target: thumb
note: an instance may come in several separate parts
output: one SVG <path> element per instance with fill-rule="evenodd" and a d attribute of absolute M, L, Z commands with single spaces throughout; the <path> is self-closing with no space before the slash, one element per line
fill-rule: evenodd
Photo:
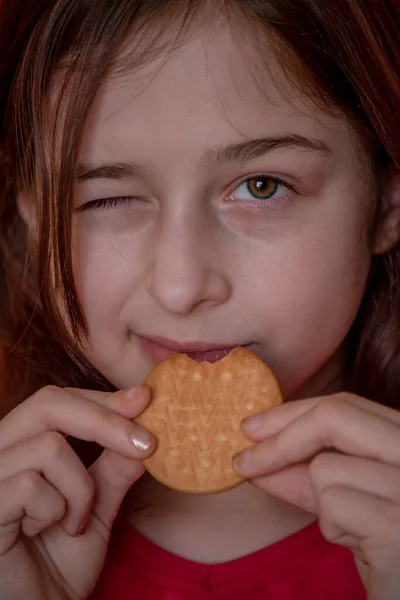
<path fill-rule="evenodd" d="M 110 529 L 116 517 L 122 502 L 128 490 L 143 474 L 145 470 L 142 461 L 126 458 L 110 450 L 106 449 L 92 466 L 88 470 L 95 484 L 96 494 L 95 501 L 91 510 L 109 530 Z"/>
<path fill-rule="evenodd" d="M 252 479 L 251 483 L 260 489 L 275 496 L 308 512 L 317 515 L 319 514 L 317 497 L 313 488 L 309 474 L 309 465 L 306 463 L 299 463 L 285 468 L 280 471 L 264 476 Z"/>

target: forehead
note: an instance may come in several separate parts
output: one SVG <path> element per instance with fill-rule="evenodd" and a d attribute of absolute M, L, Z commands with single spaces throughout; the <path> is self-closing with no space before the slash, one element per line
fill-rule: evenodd
<path fill-rule="evenodd" d="M 302 135 L 337 138 L 349 133 L 349 122 L 343 117 L 319 110 L 286 73 L 279 60 L 275 44 L 260 38 L 261 34 L 250 36 L 247 27 L 218 20 L 215 24 L 201 25 L 189 32 L 177 47 L 168 47 L 168 41 L 154 59 L 138 67 L 130 67 L 128 59 L 124 68 L 113 68 L 100 89 L 88 120 L 85 143 L 88 147 L 87 133 L 90 132 L 93 145 L 101 145 L 104 139 L 108 144 L 129 142 L 127 133 L 131 140 L 146 140 L 150 131 L 153 138 L 169 139 L 169 144 L 195 138 L 198 145 L 208 145 L 212 136 L 216 141 L 230 137 L 259 137 L 260 128 L 267 126 L 270 134 L 281 134 L 283 130 Z M 134 40 L 126 47 L 125 56 L 135 55 Z"/>

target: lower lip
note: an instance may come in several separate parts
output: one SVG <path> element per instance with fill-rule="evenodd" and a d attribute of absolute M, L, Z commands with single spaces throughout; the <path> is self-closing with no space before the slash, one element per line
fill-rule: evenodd
<path fill-rule="evenodd" d="M 172 354 L 177 352 L 150 341 L 144 338 L 139 338 L 142 348 L 155 364 L 157 364 Z M 201 352 L 200 351 L 190 352 L 185 352 L 183 349 L 181 352 L 186 354 L 192 359 L 197 362 L 208 362 L 213 363 L 219 361 L 230 353 L 234 347 L 227 348 L 210 350 Z"/>

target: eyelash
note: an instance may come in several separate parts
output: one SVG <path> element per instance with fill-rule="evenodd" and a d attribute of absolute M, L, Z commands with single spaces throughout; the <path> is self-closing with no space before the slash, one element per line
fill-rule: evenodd
<path fill-rule="evenodd" d="M 122 204 L 128 203 L 139 199 L 137 197 L 127 196 L 120 196 L 118 197 L 114 197 L 99 199 L 88 202 L 80 207 L 79 210 L 81 212 L 98 209 L 109 209 L 116 208 Z M 276 177 L 268 175 L 260 174 L 249 177 L 237 184 L 235 188 L 229 197 L 233 199 L 235 190 L 239 189 L 242 185 L 250 182 L 263 179 L 269 182 L 273 182 L 283 187 L 292 192 L 297 193 L 293 186 Z M 271 198 L 262 199 L 254 197 L 254 202 L 258 204 L 265 204 L 273 200 L 273 195 Z"/>
<path fill-rule="evenodd" d="M 98 209 L 99 208 L 104 208 L 109 209 L 118 207 L 120 205 L 136 199 L 131 196 L 122 196 L 118 197 L 113 197 L 94 200 L 86 203 L 79 208 L 80 212 Z"/>

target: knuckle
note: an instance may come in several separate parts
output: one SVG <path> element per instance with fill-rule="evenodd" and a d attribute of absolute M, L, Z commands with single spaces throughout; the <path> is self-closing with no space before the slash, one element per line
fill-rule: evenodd
<path fill-rule="evenodd" d="M 110 411 L 115 412 L 115 407 L 118 402 L 118 398 L 122 397 L 117 393 L 119 392 L 109 392 L 104 395 L 104 397 L 98 399 L 98 404 L 99 406 L 103 406 L 107 411 Z"/>
<path fill-rule="evenodd" d="M 51 456 L 54 458 L 60 458 L 66 454 L 72 452 L 71 448 L 65 438 L 61 433 L 54 431 L 48 431 L 41 436 L 41 450 L 44 456 Z"/>
<path fill-rule="evenodd" d="M 55 394 L 56 394 L 63 390 L 59 387 L 54 385 L 47 385 L 37 392 L 38 396 L 39 397 L 48 399 L 53 398 Z"/>
<path fill-rule="evenodd" d="M 292 449 L 291 439 L 290 441 L 289 432 L 283 431 L 277 435 L 275 440 L 274 451 L 278 455 L 282 457 L 285 462 L 290 463 L 296 460 L 296 451 Z"/>
<path fill-rule="evenodd" d="M 68 386 L 63 388 L 62 388 L 64 392 L 72 393 L 76 392 L 76 389 L 70 386 Z"/>
<path fill-rule="evenodd" d="M 54 403 L 56 397 L 61 390 L 62 389 L 54 385 L 49 385 L 42 388 L 36 392 L 30 397 L 30 401 L 36 405 L 46 407 L 50 402 Z"/>
<path fill-rule="evenodd" d="M 60 493 L 56 496 L 58 497 L 53 500 L 51 508 L 52 512 L 51 513 L 51 517 L 53 522 L 57 522 L 61 520 L 65 515 L 67 511 L 67 502 L 64 497 Z"/>
<path fill-rule="evenodd" d="M 337 394 L 332 396 L 327 397 L 317 404 L 313 410 L 315 420 L 321 423 L 326 427 L 327 431 L 330 431 L 331 429 L 341 416 L 346 408 L 346 403 L 341 394 Z"/>
<path fill-rule="evenodd" d="M 290 456 L 288 454 L 287 443 L 287 439 L 285 433 L 285 431 L 282 431 L 275 436 L 274 445 L 275 446 L 274 450 L 286 460 L 290 460 Z"/>
<path fill-rule="evenodd" d="M 20 494 L 23 499 L 30 496 L 42 488 L 43 481 L 42 477 L 36 471 L 28 470 L 21 473 L 17 476 L 17 480 L 18 494 Z"/>
<path fill-rule="evenodd" d="M 360 400 L 360 396 L 354 393 L 350 392 L 343 392 L 335 394 L 342 402 L 347 404 L 348 402 L 353 400 L 358 401 Z"/>
<path fill-rule="evenodd" d="M 320 418 L 326 419 L 337 413 L 338 407 L 341 401 L 337 398 L 336 394 L 325 398 L 315 406 L 314 413 Z"/>
<path fill-rule="evenodd" d="M 141 474 L 138 469 L 137 463 L 128 459 L 115 461 L 112 454 L 108 453 L 103 455 L 103 468 L 107 474 L 108 485 L 116 490 L 126 486 L 127 483 L 132 485 L 133 481 L 138 479 Z"/>
<path fill-rule="evenodd" d="M 96 413 L 95 417 L 97 426 L 99 430 L 105 430 L 110 428 L 118 420 L 118 416 L 112 411 L 106 407 L 97 405 L 93 405 L 93 409 Z"/>

